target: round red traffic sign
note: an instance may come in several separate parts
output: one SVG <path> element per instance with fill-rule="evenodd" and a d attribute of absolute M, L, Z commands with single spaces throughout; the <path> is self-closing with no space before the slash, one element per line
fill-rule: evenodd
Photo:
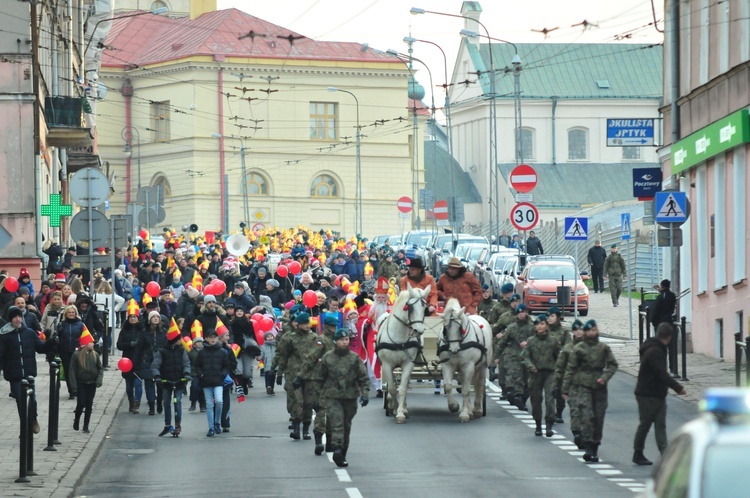
<path fill-rule="evenodd" d="M 397 202 L 397 206 L 398 210 L 402 213 L 411 213 L 413 206 L 413 202 L 411 198 L 406 196 L 401 196 Z"/>
<path fill-rule="evenodd" d="M 512 209 L 510 215 L 510 220 L 514 227 L 521 231 L 533 229 L 539 221 L 539 215 L 537 209 L 533 204 L 526 202 L 522 202 L 515 205 Z"/>
<path fill-rule="evenodd" d="M 521 164 L 514 168 L 511 172 L 509 179 L 512 188 L 513 188 L 520 193 L 527 193 L 532 191 L 537 184 L 537 174 L 533 167 L 525 164 Z"/>
<path fill-rule="evenodd" d="M 435 219 L 440 220 L 448 220 L 448 207 L 447 200 L 440 200 L 434 203 L 433 212 Z"/>

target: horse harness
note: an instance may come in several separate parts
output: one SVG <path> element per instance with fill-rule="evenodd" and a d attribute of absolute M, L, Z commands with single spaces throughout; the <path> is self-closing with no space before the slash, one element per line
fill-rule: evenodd
<path fill-rule="evenodd" d="M 450 350 L 450 344 L 456 342 L 460 343 L 459 350 L 462 351 L 473 348 L 479 349 L 482 353 L 482 355 L 477 363 L 477 366 L 486 355 L 487 349 L 485 345 L 476 340 L 472 341 L 464 342 L 466 335 L 462 335 L 461 339 L 450 340 L 446 335 L 447 327 L 444 327 L 441 342 L 438 346 L 437 352 L 438 356 L 442 353 L 446 352 L 449 353 L 448 357 L 439 360 L 438 363 L 444 363 L 450 361 L 451 357 L 453 354 Z M 479 327 L 479 325 L 468 319 L 468 326 L 474 329 L 474 327 Z M 451 317 L 448 323 L 457 322 L 462 327 L 464 326 L 458 319 Z"/>
<path fill-rule="evenodd" d="M 420 302 L 423 306 L 427 303 L 424 298 L 420 297 L 406 303 L 407 321 L 404 320 L 392 313 L 387 316 L 381 325 L 381 329 L 390 318 L 394 318 L 400 323 L 411 330 L 406 341 L 402 343 L 393 342 L 390 335 L 390 331 L 386 326 L 386 330 L 387 339 L 391 342 L 377 342 L 375 349 L 376 354 L 379 350 L 403 351 L 413 364 L 418 356 L 423 356 L 422 351 L 423 348 L 421 343 L 418 339 L 414 339 L 412 325 L 418 323 L 424 324 L 424 317 L 420 320 L 411 320 L 411 314 L 415 306 Z M 417 348 L 417 354 L 414 358 L 406 351 L 413 348 Z"/>

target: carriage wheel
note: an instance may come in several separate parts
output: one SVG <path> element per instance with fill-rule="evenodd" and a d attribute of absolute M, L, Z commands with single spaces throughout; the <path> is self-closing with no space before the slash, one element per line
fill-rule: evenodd
<path fill-rule="evenodd" d="M 387 383 L 386 383 L 381 386 L 381 390 L 383 394 L 383 407 L 385 411 L 385 416 L 388 418 L 391 414 L 388 407 L 388 394 L 389 396 Z"/>

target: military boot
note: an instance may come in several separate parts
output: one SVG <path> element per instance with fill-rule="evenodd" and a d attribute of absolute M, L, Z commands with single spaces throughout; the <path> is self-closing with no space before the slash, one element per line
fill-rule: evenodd
<path fill-rule="evenodd" d="M 599 462 L 598 451 L 599 443 L 593 443 L 591 447 L 591 455 L 590 462 L 594 463 L 598 463 Z"/>
<path fill-rule="evenodd" d="M 309 430 L 311 423 L 312 422 L 308 421 L 303 423 L 302 438 L 305 440 L 310 440 L 311 438 L 310 433 L 309 435 Z"/>
<path fill-rule="evenodd" d="M 644 466 L 652 465 L 653 463 L 645 457 L 643 451 L 635 451 L 632 460 L 634 464 Z"/>
<path fill-rule="evenodd" d="M 348 467 L 348 463 L 346 461 L 341 448 L 336 448 L 333 453 L 333 458 L 332 458 L 335 464 L 339 467 Z"/>
<path fill-rule="evenodd" d="M 585 449 L 581 433 L 578 431 L 574 431 L 573 433 L 574 439 L 574 443 L 578 448 L 579 449 Z"/>
<path fill-rule="evenodd" d="M 542 429 L 541 422 L 540 420 L 536 420 L 536 423 L 535 436 L 542 436 Z"/>
<path fill-rule="evenodd" d="M 499 399 L 502 400 L 507 400 L 506 387 L 503 385 L 498 386 L 501 388 L 502 392 Z"/>
<path fill-rule="evenodd" d="M 584 461 L 589 462 L 593 461 L 592 460 L 593 447 L 593 443 L 585 442 L 584 445 L 585 452 L 583 456 Z"/>
<path fill-rule="evenodd" d="M 554 424 L 554 423 L 550 421 L 546 421 L 546 425 L 545 423 L 546 429 L 545 436 L 549 438 L 553 436 L 554 434 L 552 429 Z"/>
<path fill-rule="evenodd" d="M 333 451 L 332 434 L 331 432 L 326 432 L 326 437 L 325 452 L 328 453 Z"/>
<path fill-rule="evenodd" d="M 515 393 L 513 389 L 509 388 L 508 387 L 507 394 L 506 393 L 505 389 L 503 389 L 503 393 L 505 394 L 506 399 L 510 405 L 515 405 Z"/>
<path fill-rule="evenodd" d="M 528 411 L 524 398 L 519 396 L 515 398 L 515 405 L 519 410 L 524 411 Z"/>
<path fill-rule="evenodd" d="M 322 454 L 324 450 L 324 446 L 322 442 L 322 439 L 323 433 L 322 433 L 318 431 L 313 431 L 314 438 L 315 442 L 315 447 L 314 451 L 315 455 L 319 455 L 318 456 Z"/>
<path fill-rule="evenodd" d="M 300 435 L 300 427 L 301 423 L 299 422 L 292 422 L 293 430 L 290 434 L 290 438 L 294 439 L 295 440 L 300 440 L 301 436 Z"/>

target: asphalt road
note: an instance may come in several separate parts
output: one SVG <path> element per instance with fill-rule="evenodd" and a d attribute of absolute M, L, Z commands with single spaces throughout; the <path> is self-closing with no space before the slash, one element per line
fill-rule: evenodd
<path fill-rule="evenodd" d="M 164 425 L 161 416 L 131 415 L 123 406 L 100 452 L 75 496 L 271 496 L 320 497 L 343 496 L 385 497 L 398 496 L 421 497 L 518 497 L 522 496 L 631 497 L 638 491 L 653 468 L 632 465 L 632 438 L 638 421 L 633 392 L 635 378 L 620 372 L 612 381 L 600 465 L 585 464 L 573 446 L 567 423 L 556 427 L 555 438 L 535 437 L 529 416 L 510 407 L 490 390 L 487 417 L 461 425 L 456 414 L 448 413 L 446 397 L 432 394 L 431 383 L 413 383 L 409 398 L 410 418 L 405 425 L 396 425 L 393 418 L 384 416 L 381 400 L 373 397 L 369 406 L 359 409 L 354 425 L 348 469 L 338 469 L 326 456 L 313 456 L 313 442 L 290 440 L 283 394 L 268 398 L 259 388 L 252 390 L 246 402 L 233 405 L 232 433 L 206 438 L 207 424 L 205 414 L 184 414 L 182 437 L 156 437 Z M 695 406 L 670 398 L 668 426 L 672 431 L 695 415 Z M 653 459 L 658 454 L 651 433 L 645 453 Z"/>

